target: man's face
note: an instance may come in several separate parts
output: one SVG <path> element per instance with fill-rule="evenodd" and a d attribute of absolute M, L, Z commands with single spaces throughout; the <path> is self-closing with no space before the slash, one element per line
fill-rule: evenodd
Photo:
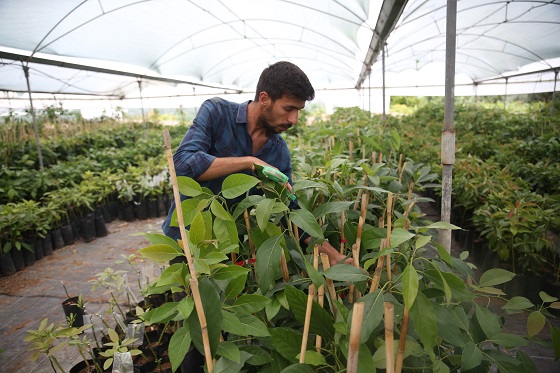
<path fill-rule="evenodd" d="M 299 110 L 303 109 L 305 106 L 305 101 L 287 96 L 283 96 L 274 102 L 270 98 L 265 101 L 263 110 L 257 119 L 259 125 L 265 128 L 270 132 L 275 133 L 280 133 L 287 130 L 297 123 Z"/>

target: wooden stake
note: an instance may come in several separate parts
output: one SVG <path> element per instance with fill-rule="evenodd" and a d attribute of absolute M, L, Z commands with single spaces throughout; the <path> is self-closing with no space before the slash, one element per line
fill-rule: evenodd
<path fill-rule="evenodd" d="M 309 286 L 309 289 L 307 302 L 306 313 L 304 323 L 303 336 L 302 343 L 300 351 L 300 356 L 299 363 L 303 364 L 305 363 L 306 351 L 307 343 L 309 335 L 309 331 L 311 315 L 312 306 L 313 300 L 315 296 L 315 286 L 312 282 Z"/>
<path fill-rule="evenodd" d="M 385 335 L 386 357 L 386 373 L 394 373 L 394 311 L 394 307 L 392 303 L 388 302 L 384 302 L 384 317 Z"/>
<path fill-rule="evenodd" d="M 364 302 L 358 302 L 353 304 L 352 321 L 349 340 L 349 347 L 347 365 L 347 373 L 356 373 L 358 366 L 358 360 L 360 341 L 361 332 L 363 320 Z"/>
<path fill-rule="evenodd" d="M 399 172 L 399 182 L 403 181 L 402 180 L 402 175 L 405 169 L 406 169 L 407 163 L 408 162 L 405 162 L 402 168 Z M 402 158 L 402 153 L 401 156 Z"/>
<path fill-rule="evenodd" d="M 169 131 L 164 129 L 163 134 L 166 153 L 173 190 L 175 205 L 181 237 L 182 247 L 186 257 L 191 277 L 190 281 L 191 289 L 200 324 L 207 367 L 209 373 L 213 373 L 213 357 L 211 351 L 205 315 L 198 287 L 198 281 L 193 259 L 186 233 L 176 173 L 171 150 L 171 145 Z"/>
<path fill-rule="evenodd" d="M 392 225 L 392 220 L 393 198 L 393 193 L 389 192 L 388 194 L 387 207 L 387 238 L 386 247 L 390 246 L 391 233 Z M 391 279 L 391 258 L 390 254 L 387 254 L 386 258 L 387 264 L 387 272 L 388 280 L 390 283 Z"/>
<path fill-rule="evenodd" d="M 372 153 L 372 164 L 378 163 L 377 162 L 377 154 L 374 150 Z"/>
<path fill-rule="evenodd" d="M 382 154 L 381 150 L 378 157 L 378 162 L 376 163 L 382 163 Z"/>
<path fill-rule="evenodd" d="M 349 155 L 350 161 L 353 161 L 353 157 L 354 145 L 353 141 L 350 140 L 349 143 Z"/>
<path fill-rule="evenodd" d="M 334 306 L 334 300 L 337 300 L 337 297 L 333 282 L 330 278 L 325 278 L 325 280 L 330 299 L 331 299 L 331 306 L 334 315 L 336 319 L 336 315 L 337 311 L 335 304 Z M 323 267 L 324 272 L 325 271 L 330 268 L 330 263 L 327 254 L 321 252 L 320 256 Z"/>
<path fill-rule="evenodd" d="M 287 263 L 283 247 L 282 249 L 281 254 L 281 261 L 280 261 L 282 273 L 283 275 L 283 280 L 286 282 L 288 282 L 290 278 L 289 274 L 289 270 L 287 266 Z"/>
<path fill-rule="evenodd" d="M 256 272 L 256 258 L 255 247 L 251 238 L 251 236 L 250 232 L 251 228 L 248 211 L 246 208 L 244 211 L 244 218 L 246 226 L 248 238 L 251 254 L 251 258 L 255 261 L 253 264 L 253 269 L 255 281 L 258 282 L 258 280 Z"/>
<path fill-rule="evenodd" d="M 369 292 L 370 293 L 372 293 L 378 289 L 382 270 L 383 268 L 384 261 L 384 257 L 380 256 L 378 259 L 377 266 L 375 270 L 374 275 L 371 286 Z M 382 238 L 380 246 L 380 251 L 381 251 L 387 247 L 386 244 L 387 240 Z"/>
<path fill-rule="evenodd" d="M 342 211 L 341 216 L 341 235 L 340 250 L 339 250 L 341 254 L 344 254 L 345 252 L 345 244 L 346 242 L 344 230 L 345 226 L 345 211 Z"/>
<path fill-rule="evenodd" d="M 400 330 L 400 334 L 399 345 L 397 355 L 397 359 L 396 364 L 395 373 L 401 373 L 403 364 L 404 356 L 404 352 L 406 343 L 406 339 L 408 328 L 409 316 L 409 312 L 406 307 L 404 310 L 403 318 Z"/>
<path fill-rule="evenodd" d="M 325 295 L 324 285 L 321 285 L 318 289 L 318 301 L 319 305 L 323 308 L 324 304 L 324 293 Z M 318 270 L 319 266 L 319 246 L 315 244 L 314 249 L 314 260 L 313 264 L 315 269 Z M 316 344 L 315 344 L 317 352 L 319 352 L 320 354 L 322 343 L 322 338 L 319 334 L 316 337 Z"/>

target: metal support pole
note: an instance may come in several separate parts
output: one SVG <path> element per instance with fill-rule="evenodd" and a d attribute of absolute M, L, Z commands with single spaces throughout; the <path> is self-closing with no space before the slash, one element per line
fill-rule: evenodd
<path fill-rule="evenodd" d="M 446 59 L 445 82 L 445 98 L 444 121 L 444 128 L 442 134 L 442 152 L 441 159 L 443 168 L 442 175 L 442 192 L 441 215 L 441 221 L 448 223 L 451 221 L 452 168 L 455 161 L 455 132 L 453 128 L 454 122 L 454 96 L 455 74 L 456 33 L 457 0 L 447 0 L 446 37 Z M 438 242 L 450 253 L 451 251 L 451 230 L 447 229 L 440 229 L 438 235 Z"/>
<path fill-rule="evenodd" d="M 29 76 L 29 67 L 22 64 L 22 66 L 26 80 L 28 90 L 30 105 L 30 109 L 32 117 L 36 145 L 38 152 L 38 157 L 40 171 L 44 169 L 42 154 L 42 148 L 40 143 L 40 139 L 38 129 L 36 117 L 34 109 L 30 85 Z"/>
<path fill-rule="evenodd" d="M 505 80 L 505 85 L 504 102 L 504 111 L 506 110 L 507 106 L 507 95 L 508 81 L 508 77 L 506 77 Z"/>
<path fill-rule="evenodd" d="M 142 115 L 143 123 L 144 130 L 148 129 L 147 128 L 143 103 L 142 88 L 142 82 L 139 78 L 138 82 L 140 94 L 141 106 Z"/>
<path fill-rule="evenodd" d="M 386 120 L 386 112 L 385 108 L 386 104 L 385 102 L 386 98 L 386 94 L 385 89 L 386 88 L 385 83 L 385 45 L 383 45 L 382 54 L 382 103 L 383 107 L 382 112 L 382 120 L 384 124 Z"/>
<path fill-rule="evenodd" d="M 368 76 L 368 110 L 370 113 L 371 115 L 371 71 L 370 69 Z"/>
<path fill-rule="evenodd" d="M 552 98 L 551 108 L 550 111 L 550 115 L 553 115 L 555 110 L 555 105 L 556 87 L 559 70 L 556 70 L 554 71 L 555 75 L 554 84 L 554 88 Z"/>

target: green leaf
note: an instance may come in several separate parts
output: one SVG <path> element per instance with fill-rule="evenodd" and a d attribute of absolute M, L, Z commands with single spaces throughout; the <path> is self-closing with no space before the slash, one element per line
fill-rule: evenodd
<path fill-rule="evenodd" d="M 260 319 L 255 316 L 246 314 L 237 314 L 222 310 L 223 320 L 223 330 L 227 332 L 241 336 L 247 336 L 264 337 L 271 336 L 265 324 Z"/>
<path fill-rule="evenodd" d="M 202 302 L 204 312 L 206 317 L 207 327 L 212 356 L 216 353 L 218 344 L 219 344 L 222 330 L 222 313 L 215 311 L 220 309 L 222 305 L 218 293 L 214 288 L 209 278 L 203 276 L 199 283 L 199 290 Z M 202 340 L 202 335 L 201 328 L 198 316 L 198 311 L 195 306 L 194 312 L 192 312 L 188 319 L 188 325 L 191 335 L 192 340 L 195 346 L 200 352 L 204 354 L 204 346 Z"/>
<path fill-rule="evenodd" d="M 508 348 L 526 346 L 528 345 L 528 341 L 521 336 L 512 334 L 498 333 L 488 340 L 491 342 Z"/>
<path fill-rule="evenodd" d="M 452 265 L 452 259 L 450 255 L 447 251 L 440 243 L 436 242 L 434 242 L 434 246 L 435 246 L 437 250 L 439 255 L 447 264 Z"/>
<path fill-rule="evenodd" d="M 333 213 L 340 213 L 348 209 L 354 202 L 348 201 L 342 202 L 330 202 L 319 205 L 313 212 L 314 217 L 317 219 L 324 217 L 326 215 Z"/>
<path fill-rule="evenodd" d="M 169 321 L 175 317 L 179 311 L 177 307 L 179 303 L 177 302 L 168 302 L 154 309 L 147 311 L 144 315 L 145 319 L 152 324 L 155 324 Z"/>
<path fill-rule="evenodd" d="M 364 343 L 369 340 L 370 336 L 378 326 L 383 318 L 384 312 L 384 299 L 382 291 L 379 289 L 360 298 L 358 302 L 364 302 L 364 310 L 362 326 L 360 336 L 360 343 Z M 351 324 L 351 319 L 352 315 L 350 314 L 347 320 L 348 331 L 344 331 L 349 335 Z"/>
<path fill-rule="evenodd" d="M 391 232 L 390 247 L 397 247 L 408 240 L 412 239 L 412 238 L 416 235 L 404 229 L 400 228 L 396 228 Z"/>
<path fill-rule="evenodd" d="M 432 237 L 433 236 L 430 236 L 418 235 L 417 238 L 415 245 L 415 249 L 419 249 L 419 248 L 423 247 L 431 241 Z"/>
<path fill-rule="evenodd" d="M 233 219 L 231 215 L 228 211 L 226 211 L 222 205 L 218 200 L 214 199 L 211 203 L 210 207 L 213 214 L 217 217 L 223 220 L 228 221 L 233 221 Z"/>
<path fill-rule="evenodd" d="M 249 353 L 240 350 L 239 355 L 240 353 L 239 363 L 231 360 L 225 357 L 221 357 L 215 364 L 213 373 L 237 373 L 241 371 L 245 363 L 251 356 Z"/>
<path fill-rule="evenodd" d="M 410 264 L 404 269 L 402 277 L 403 279 L 403 295 L 405 306 L 409 311 L 412 306 L 418 293 L 419 281 L 418 275 L 415 268 Z"/>
<path fill-rule="evenodd" d="M 206 230 L 204 219 L 201 212 L 197 213 L 192 222 L 189 231 L 189 239 L 193 244 L 197 245 L 205 240 Z"/>
<path fill-rule="evenodd" d="M 437 338 L 437 322 L 434 310 L 429 299 L 421 292 L 418 292 L 416 300 L 411 308 L 410 313 L 416 332 L 422 342 L 424 349 L 430 356 L 433 361 L 434 356 L 433 349 L 436 344 Z"/>
<path fill-rule="evenodd" d="M 310 326 L 309 332 L 313 334 L 318 334 L 325 338 L 331 339 L 334 338 L 334 324 L 333 320 L 327 311 L 318 304 L 317 302 L 313 301 L 312 304 Z M 291 310 L 298 321 L 303 325 L 305 321 L 307 302 L 308 295 L 292 286 L 288 285 L 283 289 L 287 299 Z"/>
<path fill-rule="evenodd" d="M 255 313 L 265 308 L 268 303 L 270 302 L 270 298 L 257 294 L 246 294 L 236 299 L 236 300 L 233 306 L 230 307 L 231 309 L 237 311 L 235 312 Z"/>
<path fill-rule="evenodd" d="M 527 298 L 519 296 L 515 296 L 508 300 L 506 304 L 502 307 L 502 309 L 509 310 L 522 310 L 531 308 L 534 306 L 532 302 L 527 299 Z"/>
<path fill-rule="evenodd" d="M 250 345 L 242 345 L 238 347 L 242 351 L 247 352 L 252 355 L 245 363 L 256 366 L 263 365 L 272 362 L 272 357 L 268 352 L 261 348 L 256 346 Z"/>
<path fill-rule="evenodd" d="M 169 359 L 172 365 L 173 372 L 178 369 L 190 347 L 191 343 L 191 338 L 190 333 L 186 325 L 184 325 L 176 330 L 173 334 L 169 342 Z"/>
<path fill-rule="evenodd" d="M 534 363 L 531 359 L 526 353 L 519 349 L 516 354 L 516 359 L 521 362 L 520 366 L 520 371 L 525 372 L 537 372 L 538 370 Z"/>
<path fill-rule="evenodd" d="M 544 291 L 540 291 L 539 294 L 539 296 L 543 302 L 548 303 L 554 302 L 558 301 L 558 298 L 551 296 L 545 292 Z"/>
<path fill-rule="evenodd" d="M 509 271 L 502 269 L 498 268 L 494 268 L 489 270 L 482 274 L 479 282 L 479 286 L 482 287 L 492 286 L 504 283 L 512 280 L 515 274 Z"/>
<path fill-rule="evenodd" d="M 146 247 L 139 250 L 139 253 L 144 257 L 152 260 L 158 263 L 168 264 L 171 260 L 183 254 L 178 252 L 174 247 L 164 244 L 159 244 Z"/>
<path fill-rule="evenodd" d="M 308 365 L 298 363 L 289 366 L 282 370 L 281 373 L 312 373 L 314 372 L 313 368 Z"/>
<path fill-rule="evenodd" d="M 177 252 L 182 254 L 183 250 L 177 241 L 163 234 L 153 233 L 147 233 L 144 235 L 152 244 L 153 245 L 162 244 L 170 246 L 174 248 Z"/>
<path fill-rule="evenodd" d="M 551 325 L 550 328 L 550 332 L 554 353 L 554 360 L 556 361 L 560 359 L 560 328 L 555 327 Z"/>
<path fill-rule="evenodd" d="M 321 275 L 317 269 L 315 269 L 313 265 L 307 261 L 305 261 L 305 265 L 307 273 L 311 280 L 315 285 L 317 289 L 322 285 L 325 284 L 325 280 L 323 276 Z"/>
<path fill-rule="evenodd" d="M 177 179 L 178 188 L 181 194 L 185 196 L 191 197 L 195 197 L 203 193 L 202 189 L 199 183 L 193 179 L 185 176 L 178 176 Z"/>
<path fill-rule="evenodd" d="M 239 276 L 230 280 L 224 292 L 224 295 L 226 299 L 233 299 L 235 298 L 242 292 L 246 285 L 247 274 L 246 274 L 242 276 Z"/>
<path fill-rule="evenodd" d="M 232 174 L 225 178 L 222 184 L 222 194 L 224 198 L 228 199 L 232 199 L 242 195 L 249 191 L 252 188 L 257 185 L 261 181 L 257 178 L 249 175 L 243 174 Z"/>
<path fill-rule="evenodd" d="M 336 281 L 343 281 L 355 283 L 356 282 L 365 281 L 369 279 L 368 273 L 361 269 L 348 264 L 337 264 L 323 272 L 323 275 L 326 277 Z"/>
<path fill-rule="evenodd" d="M 238 233 L 236 225 L 234 221 L 230 221 L 221 219 L 216 217 L 214 221 L 213 231 L 216 238 L 222 244 L 226 244 L 227 240 L 233 247 L 237 248 L 238 238 Z"/>
<path fill-rule="evenodd" d="M 449 373 L 450 371 L 449 367 L 441 360 L 436 360 L 434 361 L 433 362 L 433 373 Z"/>
<path fill-rule="evenodd" d="M 202 273 L 206 274 L 210 274 L 211 272 L 209 265 L 202 259 L 198 259 L 198 258 L 193 261 L 195 269 L 198 274 Z"/>
<path fill-rule="evenodd" d="M 307 364 L 314 366 L 327 365 L 327 364 L 326 360 L 324 356 L 318 352 L 314 350 L 307 350 L 305 353 L 305 358 L 304 363 Z M 296 356 L 296 358 L 300 359 L 300 357 L 301 353 Z"/>
<path fill-rule="evenodd" d="M 497 315 L 490 310 L 484 307 L 476 306 L 476 310 L 475 312 L 477 320 L 487 338 L 490 339 L 495 335 L 501 331 L 502 327 L 499 320 Z"/>
<path fill-rule="evenodd" d="M 213 272 L 211 277 L 217 280 L 226 280 L 231 278 L 235 278 L 240 276 L 247 275 L 250 269 L 236 265 L 231 265 L 219 268 Z"/>
<path fill-rule="evenodd" d="M 283 236 L 276 236 L 268 239 L 259 247 L 256 253 L 256 269 L 257 277 L 259 280 L 259 286 L 263 294 L 266 294 L 273 286 L 275 282 L 281 275 L 280 264 L 282 252 L 282 248 L 280 244 Z"/>
<path fill-rule="evenodd" d="M 263 200 L 258 203 L 255 210 L 257 222 L 258 226 L 262 232 L 264 232 L 269 221 L 271 213 L 275 203 L 275 199 L 267 199 L 269 198 Z"/>
<path fill-rule="evenodd" d="M 474 368 L 478 366 L 482 363 L 483 354 L 481 350 L 477 346 L 471 342 L 469 342 L 463 351 L 461 358 L 461 370 L 466 371 Z"/>
<path fill-rule="evenodd" d="M 193 309 L 194 309 L 194 301 L 192 297 L 186 297 L 179 301 L 177 308 L 179 312 L 180 312 L 183 317 L 183 319 L 187 319 L 190 315 L 191 314 Z"/>
<path fill-rule="evenodd" d="M 238 346 L 231 342 L 226 341 L 222 341 L 218 346 L 217 354 L 237 363 L 240 363 L 240 351 L 238 347 Z"/>
<path fill-rule="evenodd" d="M 315 238 L 324 239 L 323 232 L 320 227 L 312 213 L 306 210 L 300 209 L 298 210 L 290 211 L 289 217 L 292 222 L 297 226 L 302 229 L 310 235 Z"/>
<path fill-rule="evenodd" d="M 300 352 L 303 338 L 302 334 L 298 331 L 290 328 L 279 327 L 275 327 L 270 329 L 272 343 L 276 351 L 284 357 L 293 363 L 297 363 L 299 361 L 295 358 Z"/>
<path fill-rule="evenodd" d="M 530 338 L 535 336 L 544 328 L 546 321 L 546 319 L 544 315 L 539 311 L 534 311 L 529 314 L 527 321 L 527 325 L 528 335 Z"/>
<path fill-rule="evenodd" d="M 445 229 L 456 230 L 461 229 L 461 228 L 455 225 L 449 223 L 443 222 L 436 222 L 431 224 L 424 228 L 433 229 Z"/>

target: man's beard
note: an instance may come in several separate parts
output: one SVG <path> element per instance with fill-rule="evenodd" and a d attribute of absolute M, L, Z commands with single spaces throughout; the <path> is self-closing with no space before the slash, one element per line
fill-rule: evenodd
<path fill-rule="evenodd" d="M 271 108 L 267 108 L 258 116 L 257 121 L 258 125 L 265 128 L 268 134 L 274 133 L 278 134 L 292 127 L 292 123 L 285 123 L 274 125 L 270 124 L 272 117 L 271 112 L 272 112 Z"/>

